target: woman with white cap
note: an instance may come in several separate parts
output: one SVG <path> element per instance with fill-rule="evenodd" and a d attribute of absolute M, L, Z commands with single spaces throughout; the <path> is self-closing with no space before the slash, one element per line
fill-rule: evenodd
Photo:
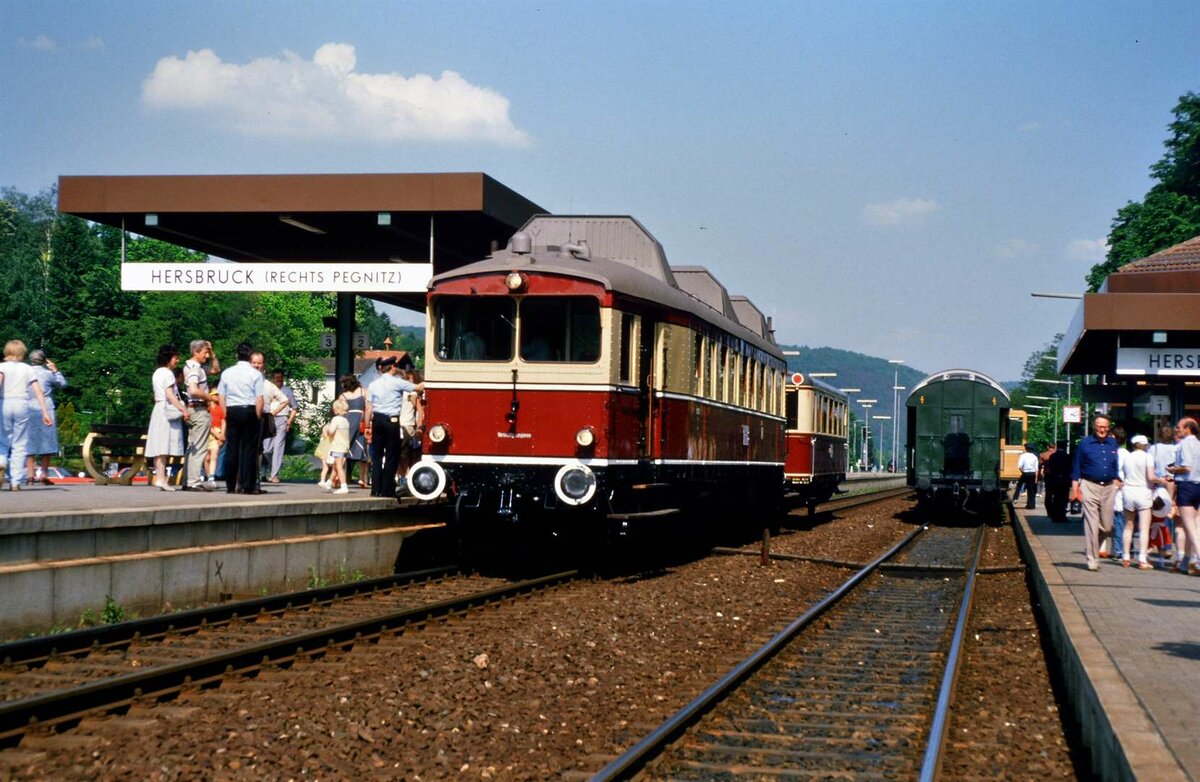
<path fill-rule="evenodd" d="M 1137 519 L 1140 546 L 1138 560 L 1138 568 L 1144 570 L 1154 569 L 1148 560 L 1149 535 L 1154 486 L 1164 481 L 1155 475 L 1155 462 L 1148 451 L 1149 439 L 1141 434 L 1132 437 L 1129 442 L 1133 449 L 1121 465 L 1121 475 L 1125 522 L 1123 532 L 1123 567 L 1130 567 L 1134 519 Z"/>

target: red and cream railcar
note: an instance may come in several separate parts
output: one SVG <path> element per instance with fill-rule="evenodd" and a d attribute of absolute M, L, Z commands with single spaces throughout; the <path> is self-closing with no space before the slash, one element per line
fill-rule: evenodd
<path fill-rule="evenodd" d="M 761 313 L 743 304 L 737 312 L 724 288 L 702 268 L 669 268 L 660 244 L 634 218 L 537 216 L 490 258 L 436 276 L 429 285 L 426 359 L 427 433 L 423 458 L 409 473 L 409 490 L 423 500 L 449 493 L 463 522 L 528 521 L 535 517 L 558 532 L 571 531 L 587 516 L 622 523 L 741 503 L 775 506 L 780 501 L 784 453 L 784 360 Z"/>
<path fill-rule="evenodd" d="M 806 378 L 801 372 L 791 374 L 785 390 L 785 405 L 787 424 L 786 440 L 787 450 L 785 469 L 786 490 L 809 505 L 828 500 L 846 478 L 848 419 L 847 396 L 814 378 Z"/>

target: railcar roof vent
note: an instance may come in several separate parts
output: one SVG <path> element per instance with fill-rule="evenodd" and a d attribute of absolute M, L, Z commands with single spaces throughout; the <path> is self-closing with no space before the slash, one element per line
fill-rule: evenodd
<path fill-rule="evenodd" d="M 545 248 L 561 252 L 572 245 L 584 248 L 584 254 L 573 253 L 574 258 L 603 259 L 634 268 L 673 287 L 678 287 L 669 267 L 662 246 L 647 229 L 631 216 L 559 215 L 536 215 L 521 228 L 520 233 L 530 235 L 534 249 Z M 511 240 L 509 250 L 513 249 Z"/>
<path fill-rule="evenodd" d="M 707 268 L 699 266 L 675 266 L 670 268 L 679 288 L 701 302 L 734 321 L 741 322 L 737 316 L 726 289 Z"/>
<path fill-rule="evenodd" d="M 560 249 L 560 256 L 567 258 L 573 258 L 581 260 L 590 260 L 590 253 L 587 241 L 581 238 L 578 242 L 562 245 Z"/>
<path fill-rule="evenodd" d="M 758 335 L 764 337 L 769 337 L 770 326 L 768 318 L 745 296 L 733 294 L 730 298 L 732 306 L 737 317 L 738 322 Z"/>
<path fill-rule="evenodd" d="M 511 252 L 518 254 L 529 254 L 532 250 L 532 239 L 530 234 L 520 231 L 512 235 L 509 244 L 509 248 Z"/>

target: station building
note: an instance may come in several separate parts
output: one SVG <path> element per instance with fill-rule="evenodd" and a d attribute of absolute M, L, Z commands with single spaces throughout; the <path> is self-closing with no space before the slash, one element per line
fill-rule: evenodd
<path fill-rule="evenodd" d="M 1105 406 L 1117 422 L 1148 414 L 1163 422 L 1187 415 L 1200 416 L 1200 236 L 1125 265 L 1110 275 L 1098 292 L 1085 294 L 1058 349 L 1058 372 L 1063 375 L 1084 376 L 1082 401 Z"/>

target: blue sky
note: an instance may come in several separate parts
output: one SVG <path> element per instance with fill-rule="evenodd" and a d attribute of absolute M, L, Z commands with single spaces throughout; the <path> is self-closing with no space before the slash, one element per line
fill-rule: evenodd
<path fill-rule="evenodd" d="M 1068 325 L 1075 303 L 1029 297 L 1031 291 L 1079 292 L 1089 267 L 1102 258 L 1111 219 L 1123 203 L 1143 197 L 1180 95 L 1200 89 L 1200 2 L 1170 2 L 237 2 L 0 0 L 0 185 L 36 193 L 64 174 L 152 174 L 483 171 L 555 213 L 632 213 L 658 237 L 673 264 L 702 264 L 773 317 L 780 342 L 837 347 L 905 361 L 926 372 L 962 365 L 1014 380 L 1030 354 Z"/>

